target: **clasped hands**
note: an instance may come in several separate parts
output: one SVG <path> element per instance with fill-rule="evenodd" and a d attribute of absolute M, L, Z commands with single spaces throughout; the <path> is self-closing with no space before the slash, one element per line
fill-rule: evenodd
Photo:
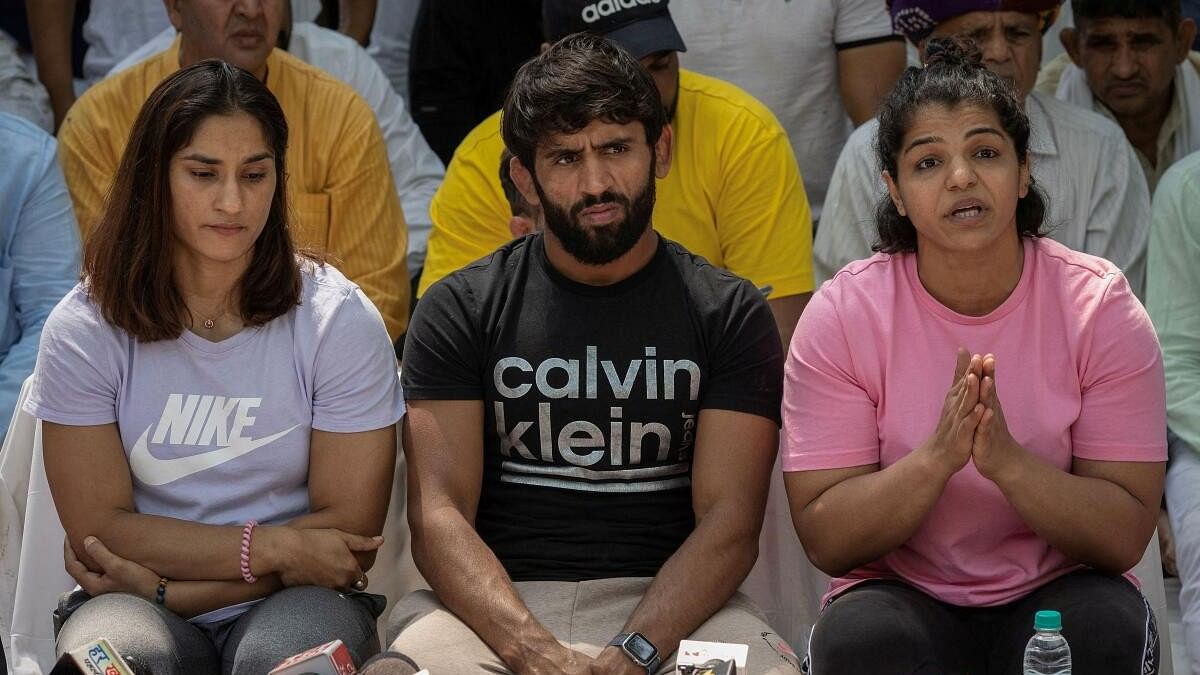
<path fill-rule="evenodd" d="M 1007 427 L 996 384 L 996 360 L 993 354 L 973 355 L 959 347 L 952 386 L 947 393 L 937 426 L 933 434 L 921 448 L 949 477 L 963 468 L 968 461 L 973 461 L 980 474 L 994 482 L 1001 483 L 1006 470 L 1012 469 L 1025 452 L 1014 440 Z"/>
<path fill-rule="evenodd" d="M 333 528 L 296 528 L 279 526 L 257 528 L 251 547 L 253 562 L 256 557 L 262 564 L 262 574 L 276 574 L 283 586 L 311 585 L 348 590 L 358 581 L 367 579 L 354 553 L 377 550 L 383 543 L 383 537 L 365 537 Z M 68 539 L 64 541 L 65 569 L 85 591 L 94 596 L 115 592 L 126 592 L 153 599 L 160 577 L 158 573 L 134 561 L 122 557 L 111 551 L 97 537 L 89 536 L 83 542 L 84 549 L 94 565 L 90 567 L 78 558 Z M 231 553 L 231 563 L 235 570 L 238 563 L 237 551 Z M 257 572 L 260 564 L 253 566 Z"/>

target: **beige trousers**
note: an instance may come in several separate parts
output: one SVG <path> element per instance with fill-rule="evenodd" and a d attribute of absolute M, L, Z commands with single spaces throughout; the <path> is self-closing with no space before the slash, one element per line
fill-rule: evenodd
<path fill-rule="evenodd" d="M 514 586 L 522 599 L 539 621 L 567 647 L 592 656 L 597 655 L 621 629 L 649 586 L 651 578 L 618 578 L 580 582 L 516 582 Z M 388 620 L 388 636 L 395 636 L 390 648 L 408 655 L 418 664 L 432 673 L 508 673 L 512 672 L 474 632 L 441 604 L 431 591 L 417 591 L 406 596 L 397 603 Z M 737 594 L 689 637 L 694 640 L 748 644 L 747 668 L 738 672 L 753 675 L 793 675 L 799 672 L 799 660 L 789 645 L 768 626 L 758 608 L 741 593 Z M 661 652 L 672 651 L 658 671 L 659 675 L 675 673 L 674 650 L 677 645 L 658 645 Z"/>

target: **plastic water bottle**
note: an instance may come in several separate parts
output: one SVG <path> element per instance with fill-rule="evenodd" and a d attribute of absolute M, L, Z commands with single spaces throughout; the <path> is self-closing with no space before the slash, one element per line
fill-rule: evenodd
<path fill-rule="evenodd" d="M 1034 624 L 1035 633 L 1028 642 L 1024 653 L 1023 664 L 1023 675 L 1071 675 L 1071 652 L 1066 640 L 1061 633 L 1062 625 L 1060 612 L 1043 610 L 1036 612 Z"/>

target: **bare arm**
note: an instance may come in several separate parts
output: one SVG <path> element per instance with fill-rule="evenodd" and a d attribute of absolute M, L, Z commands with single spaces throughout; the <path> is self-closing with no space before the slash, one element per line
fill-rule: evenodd
<path fill-rule="evenodd" d="M 1074 459 L 1070 473 L 1058 469 L 1017 444 L 1008 432 L 994 382 L 994 361 L 985 356 L 981 399 L 988 408 L 975 435 L 973 454 L 974 461 L 981 474 L 995 482 L 1029 527 L 1052 546 L 1075 560 L 1109 573 L 1120 574 L 1135 566 L 1142 556 L 1156 526 L 1162 496 L 1165 462 L 1111 462 Z"/>
<path fill-rule="evenodd" d="M 969 460 L 974 431 L 983 413 L 979 400 L 979 379 L 974 369 L 978 364 L 968 360 L 965 350 L 960 350 L 953 385 L 947 394 L 938 427 L 928 441 L 897 462 L 881 470 L 877 464 L 849 468 L 786 473 L 785 480 L 794 526 L 808 556 L 815 566 L 832 576 L 839 576 L 879 558 L 897 548 L 910 538 L 940 497 L 949 479 Z"/>
<path fill-rule="evenodd" d="M 483 402 L 477 401 L 410 401 L 404 428 L 404 441 L 408 470 L 408 510 L 414 561 L 442 603 L 481 637 L 514 671 L 525 673 L 553 672 L 586 663 L 587 659 L 561 645 L 523 603 L 501 563 L 479 536 L 474 526 L 483 478 Z"/>
<path fill-rule="evenodd" d="M 54 126 L 57 130 L 75 99 L 72 63 L 72 28 L 76 6 L 75 0 L 26 0 L 26 10 L 39 79 L 48 91 L 54 113 Z"/>
<path fill-rule="evenodd" d="M 770 475 L 778 442 L 778 430 L 772 420 L 755 415 L 725 410 L 707 409 L 700 411 L 692 471 L 692 500 L 697 526 L 677 551 L 667 560 L 625 625 L 625 631 L 639 632 L 659 648 L 664 659 L 678 643 L 724 606 L 753 566 L 758 554 L 758 540 L 763 518 Z M 634 663 L 617 647 L 608 647 L 597 660 L 597 666 L 612 666 L 615 671 L 629 669 Z"/>
<path fill-rule="evenodd" d="M 76 555 L 88 568 L 99 570 L 82 545 L 89 536 L 96 536 L 115 553 L 171 579 L 198 580 L 240 580 L 241 527 L 209 525 L 135 512 L 133 503 L 131 474 L 116 425 L 70 426 L 43 422 L 43 447 L 48 482 L 61 520 Z M 252 542 L 252 571 L 257 577 L 279 572 L 286 579 L 335 587 L 350 585 L 361 575 L 358 562 L 350 552 L 376 549 L 380 541 L 335 530 L 319 530 L 264 526 L 255 530 Z M 353 485 L 343 479 L 344 500 L 359 500 Z M 321 440 L 314 447 L 314 461 L 321 461 Z M 355 456 L 337 458 L 346 465 L 354 466 Z M 316 476 L 318 488 L 332 479 Z M 314 505 L 322 507 L 320 491 Z"/>
<path fill-rule="evenodd" d="M 905 42 L 896 39 L 838 50 L 838 80 L 843 104 L 855 126 L 859 126 L 874 117 L 879 103 L 895 84 L 906 64 Z"/>
<path fill-rule="evenodd" d="M 156 599 L 159 575 L 150 569 L 112 553 L 102 542 L 93 537 L 87 537 L 82 544 L 88 555 L 100 571 L 92 571 L 79 560 L 69 542 L 64 542 L 65 570 L 93 597 L 114 592 L 131 593 L 152 601 Z M 170 581 L 167 585 L 163 603 L 167 608 L 184 618 L 190 618 L 218 609 L 264 597 L 280 589 L 282 585 L 277 575 L 270 575 L 250 584 L 240 581 Z"/>
<path fill-rule="evenodd" d="M 362 46 L 367 46 L 373 26 L 377 7 L 377 0 L 339 0 L 339 22 L 338 31 L 354 39 Z"/>
<path fill-rule="evenodd" d="M 396 426 L 391 425 L 377 430 L 354 433 L 335 433 L 313 429 L 310 445 L 309 486 L 309 512 L 290 521 L 288 527 L 294 529 L 318 529 L 333 528 L 365 537 L 380 535 L 384 527 L 395 471 L 396 449 Z M 355 552 L 363 571 L 369 570 L 375 559 L 376 549 Z"/>
<path fill-rule="evenodd" d="M 795 327 L 805 307 L 812 296 L 811 292 L 767 300 L 768 305 L 773 315 L 783 348 L 786 350 L 790 344 Z"/>

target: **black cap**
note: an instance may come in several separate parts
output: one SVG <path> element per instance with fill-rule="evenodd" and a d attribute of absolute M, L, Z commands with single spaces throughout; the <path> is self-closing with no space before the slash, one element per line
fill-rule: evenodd
<path fill-rule="evenodd" d="M 543 0 L 543 25 L 548 40 L 552 42 L 575 32 L 588 32 L 601 35 L 618 44 L 639 59 L 654 53 L 664 51 L 686 51 L 686 47 L 669 13 L 667 0 Z"/>

